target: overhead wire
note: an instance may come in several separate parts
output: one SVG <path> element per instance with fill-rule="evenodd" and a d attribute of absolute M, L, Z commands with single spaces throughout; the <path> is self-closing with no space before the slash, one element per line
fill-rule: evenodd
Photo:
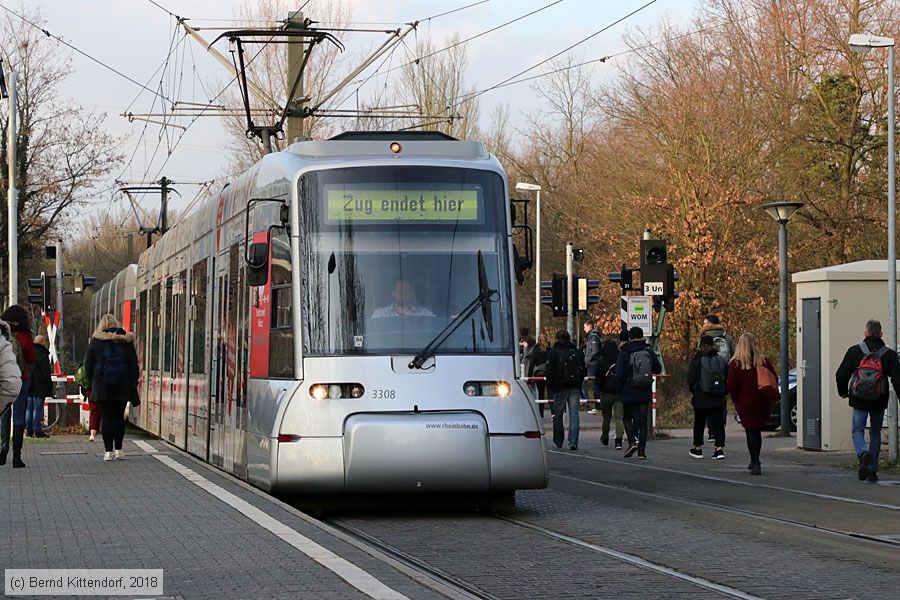
<path fill-rule="evenodd" d="M 17 17 L 34 28 L 86 58 L 121 77 L 137 86 L 158 96 L 164 100 L 171 102 L 169 98 L 160 95 L 156 92 L 142 84 L 138 81 L 106 63 L 82 50 L 58 36 L 51 33 L 45 28 L 33 22 L 22 15 L 0 3 L 0 8 Z"/>
<path fill-rule="evenodd" d="M 496 86 L 497 89 L 506 87 L 530 81 L 558 73 L 597 63 L 605 63 L 610 60 L 646 49 L 659 47 L 666 44 L 686 38 L 716 30 L 732 23 L 726 20 L 717 24 L 689 31 L 662 39 L 657 42 L 643 44 L 596 58 L 544 72 L 512 81 Z M 735 20 L 739 22 L 748 20 L 759 15 L 747 15 Z"/>
<path fill-rule="evenodd" d="M 413 64 L 466 43 L 494 32 L 552 7 L 566 0 L 554 0 L 554 1 L 483 31 L 462 40 L 459 40 L 449 45 L 433 51 L 425 55 L 416 57 L 408 63 L 391 68 L 383 73 L 385 75 L 391 72 Z M 420 21 L 428 21 L 447 14 L 482 4 L 484 2 L 478 2 L 451 11 L 423 19 Z"/>
<path fill-rule="evenodd" d="M 509 77 L 498 83 L 486 88 L 468 94 L 454 105 L 454 108 L 472 100 L 484 94 L 499 88 L 501 86 L 549 62 L 606 31 L 656 3 L 659 0 L 649 0 L 649 1 L 625 15 L 602 27 L 596 31 L 545 59 Z"/>

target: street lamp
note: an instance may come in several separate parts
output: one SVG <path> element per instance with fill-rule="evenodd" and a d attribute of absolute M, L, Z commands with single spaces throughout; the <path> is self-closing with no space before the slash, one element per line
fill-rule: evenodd
<path fill-rule="evenodd" d="M 789 359 L 788 298 L 788 281 L 787 224 L 795 212 L 804 205 L 800 202 L 774 202 L 761 205 L 780 225 L 778 241 L 779 251 L 779 276 L 780 282 L 779 297 L 780 319 L 780 371 L 781 419 L 781 436 L 790 437 L 790 418 L 791 410 L 789 396 L 789 385 L 788 381 L 789 373 L 788 363 Z"/>
<path fill-rule="evenodd" d="M 514 188 L 518 191 L 532 191 L 536 192 L 536 237 L 535 260 L 535 329 L 534 334 L 536 340 L 540 335 L 540 313 L 541 301 L 540 294 L 541 254 L 540 250 L 541 246 L 540 211 L 540 198 L 541 186 L 536 184 L 522 182 L 518 182 Z"/>
<path fill-rule="evenodd" d="M 854 52 L 864 53 L 874 48 L 887 48 L 888 100 L 888 121 L 887 125 L 888 139 L 888 258 L 888 347 L 897 351 L 897 296 L 896 247 L 895 148 L 894 50 L 895 40 L 891 38 L 864 33 L 850 35 L 849 48 Z M 889 437 L 889 458 L 894 461 L 898 461 L 898 437 L 897 398 L 891 388 L 887 413 Z"/>
<path fill-rule="evenodd" d="M 8 196 L 7 209 L 9 276 L 9 286 L 8 305 L 11 306 L 18 303 L 17 293 L 18 275 L 17 265 L 18 241 L 17 221 L 18 203 L 15 175 L 17 130 L 16 119 L 16 81 L 15 72 L 11 70 L 7 89 L 7 83 L 0 64 L 0 79 L 3 83 L 0 87 L 0 94 L 4 98 L 8 98 L 9 107 L 8 112 Z"/>

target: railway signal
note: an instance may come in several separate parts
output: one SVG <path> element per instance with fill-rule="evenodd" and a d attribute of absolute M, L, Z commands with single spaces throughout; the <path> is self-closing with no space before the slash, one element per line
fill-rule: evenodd
<path fill-rule="evenodd" d="M 51 304 L 51 292 L 47 275 L 41 271 L 41 277 L 29 278 L 27 280 L 30 292 L 28 295 L 28 301 L 32 304 L 40 305 L 42 312 L 49 312 Z"/>

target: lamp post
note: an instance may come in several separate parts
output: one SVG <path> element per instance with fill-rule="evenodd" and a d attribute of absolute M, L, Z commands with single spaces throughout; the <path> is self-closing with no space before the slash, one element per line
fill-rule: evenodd
<path fill-rule="evenodd" d="M 9 292 L 8 301 L 10 306 L 18 303 L 17 293 L 18 289 L 17 250 L 18 250 L 17 229 L 18 200 L 15 183 L 16 149 L 17 134 L 16 117 L 16 81 L 15 74 L 12 70 L 9 75 L 8 91 L 1 64 L 0 67 L 0 95 L 9 100 L 8 153 L 8 228 Z"/>
<path fill-rule="evenodd" d="M 800 202 L 774 202 L 761 205 L 780 225 L 778 241 L 779 251 L 779 271 L 780 287 L 779 292 L 780 326 L 780 388 L 781 436 L 790 437 L 790 417 L 791 411 L 789 395 L 789 338 L 788 315 L 788 275 L 787 224 L 795 212 L 804 205 Z"/>
<path fill-rule="evenodd" d="M 535 260 L 535 326 L 534 335 L 536 340 L 540 335 L 540 314 L 541 300 L 540 296 L 541 268 L 541 250 L 540 207 L 540 193 L 542 189 L 540 185 L 530 183 L 518 182 L 514 188 L 518 191 L 536 191 L 536 237 Z"/>
<path fill-rule="evenodd" d="M 849 44 L 852 52 L 866 53 L 873 48 L 887 48 L 888 104 L 887 130 L 888 140 L 888 196 L 887 200 L 888 206 L 888 334 L 887 346 L 893 350 L 897 351 L 897 317 L 896 224 L 895 165 L 895 125 L 894 72 L 894 48 L 895 42 L 893 38 L 862 33 L 850 35 Z M 889 385 L 889 400 L 887 414 L 889 437 L 889 458 L 893 461 L 898 461 L 898 405 L 896 395 Z"/>

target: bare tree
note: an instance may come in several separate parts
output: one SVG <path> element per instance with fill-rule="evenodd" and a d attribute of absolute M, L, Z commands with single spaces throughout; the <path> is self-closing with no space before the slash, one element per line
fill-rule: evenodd
<path fill-rule="evenodd" d="M 473 96 L 474 88 L 465 86 L 465 72 L 468 64 L 466 43 L 460 43 L 458 33 L 446 39 L 442 48 L 436 48 L 431 40 L 420 41 L 415 48 L 416 56 L 404 65 L 393 104 L 407 107 L 419 113 L 421 121 L 417 124 L 420 128 L 441 131 L 459 139 L 475 139 L 479 137 L 480 99 Z"/>
<path fill-rule="evenodd" d="M 17 150 L 16 181 L 19 199 L 18 228 L 20 256 L 24 260 L 36 255 L 43 242 L 43 238 L 78 207 L 86 203 L 122 160 L 118 140 L 105 132 L 102 125 L 106 115 L 91 112 L 71 100 L 59 97 L 59 87 L 72 73 L 71 56 L 58 43 L 8 14 L 0 23 L 0 30 L 4 43 L 1 50 L 7 72 L 14 71 L 17 79 Z M 4 140 L 8 137 L 8 121 L 7 103 L 3 101 L 0 131 Z M 28 19 L 39 24 L 43 22 L 40 13 L 35 10 L 24 12 Z M 9 182 L 5 167 L 2 171 L 2 191 L 5 197 Z M 7 164 L 7 150 L 5 142 L 0 153 L 0 163 Z M 5 235 L 0 244 L 0 252 L 7 253 Z M 6 219 L 5 201 L 0 211 Z"/>

